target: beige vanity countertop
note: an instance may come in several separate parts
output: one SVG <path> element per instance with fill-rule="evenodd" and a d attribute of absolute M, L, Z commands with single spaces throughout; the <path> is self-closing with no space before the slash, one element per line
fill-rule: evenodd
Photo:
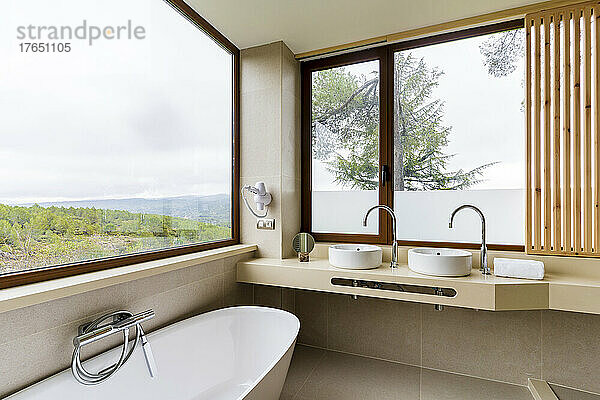
<path fill-rule="evenodd" d="M 369 270 L 349 270 L 336 268 L 330 265 L 327 259 L 313 259 L 307 263 L 301 263 L 294 259 L 258 258 L 238 263 L 237 280 L 241 282 L 329 292 L 334 293 L 354 294 L 364 296 L 471 308 L 489 310 L 527 310 L 548 308 L 548 282 L 531 280 L 503 278 L 490 275 L 484 276 L 477 270 L 473 270 L 472 274 L 466 277 L 453 278 L 449 277 L 432 277 L 413 272 L 405 264 L 396 269 L 389 268 L 385 263 L 378 268 Z M 334 285 L 330 282 L 332 278 L 343 278 L 432 287 L 449 288 L 456 290 L 456 296 L 449 297 L 426 294 Z"/>
<path fill-rule="evenodd" d="M 240 282 L 372 297 L 495 311 L 549 309 L 600 314 L 600 281 L 592 277 L 555 272 L 549 272 L 543 280 L 535 280 L 504 278 L 491 275 L 485 276 L 475 269 L 469 276 L 456 278 L 428 276 L 412 272 L 405 263 L 396 269 L 390 269 L 385 262 L 380 268 L 368 270 L 349 270 L 336 268 L 330 265 L 327 259 L 312 259 L 307 263 L 301 263 L 294 259 L 257 258 L 238 263 L 237 280 Z M 450 288 L 456 290 L 456 296 L 452 297 L 366 288 L 335 285 L 331 283 L 331 278 L 342 278 L 404 284 L 431 287 Z"/>

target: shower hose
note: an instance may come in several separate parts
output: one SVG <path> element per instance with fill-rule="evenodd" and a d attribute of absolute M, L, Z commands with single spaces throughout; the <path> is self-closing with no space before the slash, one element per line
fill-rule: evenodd
<path fill-rule="evenodd" d="M 128 311 L 118 311 L 106 314 L 84 326 L 79 336 L 74 339 L 74 349 L 72 357 L 71 370 L 76 380 L 82 384 L 87 385 L 96 385 L 108 379 L 116 373 L 127 361 L 137 346 L 140 339 L 144 347 L 145 355 L 148 363 L 148 355 L 146 352 L 146 346 L 147 340 L 140 324 L 141 321 L 136 321 L 134 315 Z M 83 346 L 110 335 L 122 331 L 123 340 L 122 349 L 119 358 L 117 362 L 95 373 L 87 370 L 83 365 L 81 359 L 81 351 Z M 112 319 L 113 323 L 102 326 L 100 324 L 110 318 Z M 135 329 L 134 340 L 130 341 L 130 329 Z M 148 365 L 151 376 L 154 374 L 149 362 Z"/>

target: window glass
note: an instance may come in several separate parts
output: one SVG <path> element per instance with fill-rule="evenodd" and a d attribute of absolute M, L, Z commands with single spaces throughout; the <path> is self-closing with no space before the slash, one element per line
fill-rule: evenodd
<path fill-rule="evenodd" d="M 398 240 L 461 242 L 479 242 L 481 235 L 479 217 L 474 212 L 464 211 L 457 215 L 453 229 L 448 229 L 448 219 L 453 209 L 463 204 L 472 204 L 480 208 L 487 218 L 488 243 L 523 244 L 525 168 L 524 161 L 524 29 L 508 31 L 396 52 L 394 58 L 394 206 L 398 219 Z"/>
<path fill-rule="evenodd" d="M 80 1 L 73 0 L 31 1 L 10 0 L 4 3 L 0 31 L 0 139 L 2 143 L 0 150 L 0 273 L 10 272 L 226 239 L 232 236 L 231 186 L 232 168 L 232 84 L 233 56 L 163 1 L 128 0 Z"/>
<path fill-rule="evenodd" d="M 362 225 L 362 218 L 368 208 L 378 203 L 379 151 L 379 61 L 376 60 L 311 72 L 311 85 L 312 185 L 312 232 L 378 234 L 378 213 L 371 214 L 366 229 Z"/>

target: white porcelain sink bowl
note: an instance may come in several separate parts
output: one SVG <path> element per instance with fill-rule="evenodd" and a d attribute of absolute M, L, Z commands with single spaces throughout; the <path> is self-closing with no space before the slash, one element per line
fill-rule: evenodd
<path fill-rule="evenodd" d="M 341 244 L 339 245 L 333 245 L 329 247 L 329 262 L 332 266 L 347 269 L 371 269 L 379 267 L 382 263 L 382 250 L 380 247 L 372 245 L 363 245 Z"/>
<path fill-rule="evenodd" d="M 408 250 L 408 263 L 411 270 L 418 273 L 434 276 L 444 276 L 449 277 L 466 276 L 471 273 L 472 263 L 472 253 L 463 250 L 439 248 L 416 248 Z"/>

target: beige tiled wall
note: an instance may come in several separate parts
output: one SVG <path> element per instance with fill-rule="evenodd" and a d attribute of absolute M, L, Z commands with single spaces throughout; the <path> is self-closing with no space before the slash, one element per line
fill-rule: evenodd
<path fill-rule="evenodd" d="M 291 240 L 300 227 L 300 68 L 291 51 L 282 41 L 270 44 L 241 50 L 241 181 L 243 185 L 264 181 L 274 200 L 269 208 L 269 217 L 276 219 L 276 229 L 272 231 L 257 231 L 256 226 L 256 219 L 242 204 L 241 211 L 241 239 L 243 243 L 259 244 L 258 256 L 279 258 L 292 256 Z"/>
<path fill-rule="evenodd" d="M 61 370 L 69 367 L 72 350 L 72 339 L 76 334 L 78 326 L 109 311 L 124 309 L 137 312 L 152 308 L 156 311 L 156 317 L 144 324 L 145 330 L 150 331 L 196 314 L 230 305 L 253 304 L 253 285 L 236 283 L 235 268 L 237 262 L 253 254 L 230 257 L 142 279 L 7 312 L 0 314 L 0 398 Z M 92 354 L 116 345 L 117 337 L 91 349 Z"/>
<path fill-rule="evenodd" d="M 430 305 L 380 299 L 360 298 L 354 300 L 351 296 L 300 290 L 295 290 L 294 311 L 301 321 L 299 343 L 327 349 L 477 377 L 524 385 L 529 377 L 547 380 L 554 383 L 600 394 L 600 315 L 595 315 L 553 311 L 490 312 L 448 307 L 439 313 Z M 269 297 L 281 299 L 281 288 L 255 287 L 255 300 L 277 306 Z"/>

